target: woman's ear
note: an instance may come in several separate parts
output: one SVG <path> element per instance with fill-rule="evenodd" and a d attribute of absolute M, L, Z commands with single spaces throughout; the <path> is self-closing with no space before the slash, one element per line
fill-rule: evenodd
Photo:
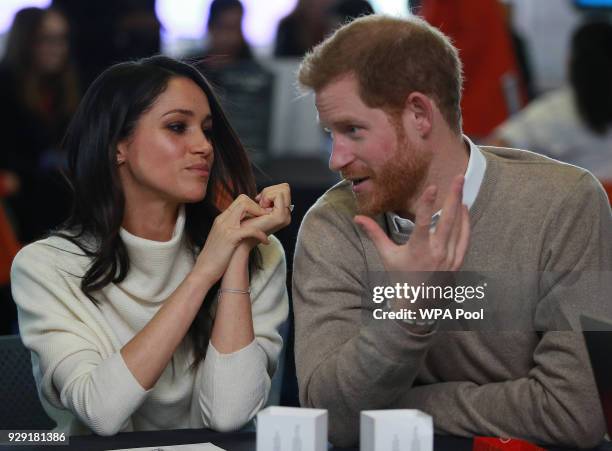
<path fill-rule="evenodd" d="M 422 138 L 427 137 L 431 131 L 433 125 L 434 109 L 435 107 L 433 101 L 427 96 L 419 92 L 412 92 L 407 96 L 403 114 L 403 118 L 405 122 L 405 126 L 408 126 Z"/>
<path fill-rule="evenodd" d="M 126 160 L 127 158 L 127 142 L 125 141 L 120 141 L 117 145 L 116 159 L 117 165 L 118 166 L 122 165 Z"/>

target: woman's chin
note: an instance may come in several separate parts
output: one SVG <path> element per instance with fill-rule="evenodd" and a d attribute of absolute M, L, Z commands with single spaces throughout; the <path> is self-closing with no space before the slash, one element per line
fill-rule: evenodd
<path fill-rule="evenodd" d="M 207 192 L 206 189 L 202 190 L 201 188 L 200 190 L 188 193 L 186 193 L 183 199 L 183 203 L 196 203 L 202 201 L 205 197 Z"/>

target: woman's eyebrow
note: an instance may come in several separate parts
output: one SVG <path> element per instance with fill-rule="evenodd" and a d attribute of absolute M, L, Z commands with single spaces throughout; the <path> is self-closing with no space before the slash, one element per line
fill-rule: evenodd
<path fill-rule="evenodd" d="M 190 110 L 186 109 L 174 109 L 164 113 L 161 117 L 174 113 L 180 113 L 189 116 L 194 116 L 194 112 Z"/>

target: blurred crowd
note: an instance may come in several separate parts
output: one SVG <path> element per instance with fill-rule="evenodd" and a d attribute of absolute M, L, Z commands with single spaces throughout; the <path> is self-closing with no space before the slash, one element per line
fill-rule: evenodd
<path fill-rule="evenodd" d="M 155 15 L 155 0 L 105 0 L 99 1 L 53 0 L 50 9 L 26 8 L 16 13 L 6 41 L 5 53 L 0 64 L 1 116 L 3 144 L 0 155 L 0 334 L 14 332 L 14 313 L 8 287 L 10 262 L 20 246 L 39 238 L 61 223 L 70 210 L 70 190 L 62 175 L 65 164 L 62 137 L 83 92 L 98 74 L 113 63 L 160 53 L 160 22 Z M 538 96 L 532 80 L 528 49 L 515 28 L 510 3 L 498 0 L 423 0 L 411 2 L 412 12 L 420 15 L 451 37 L 461 54 L 465 82 L 462 106 L 464 132 L 477 142 L 525 148 L 591 170 L 605 185 L 612 181 L 612 27 L 605 18 L 585 19 L 574 32 L 567 72 L 567 84 L 554 91 Z M 269 108 L 260 115 L 247 114 L 246 121 L 239 112 L 250 112 L 255 105 L 270 104 L 272 76 L 259 59 L 243 33 L 244 6 L 240 0 L 214 0 L 210 5 L 205 35 L 200 48 L 182 55 L 214 82 L 241 137 L 248 141 L 249 127 L 265 116 L 269 120 Z M 299 0 L 292 12 L 279 22 L 273 52 L 275 58 L 300 58 L 341 23 L 375 11 L 367 0 Z M 249 147 L 260 148 L 266 145 L 265 137 L 250 143 Z"/>

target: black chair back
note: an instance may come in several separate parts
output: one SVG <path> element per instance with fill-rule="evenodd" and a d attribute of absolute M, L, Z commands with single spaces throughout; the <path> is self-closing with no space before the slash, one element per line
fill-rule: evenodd
<path fill-rule="evenodd" d="M 0 429 L 52 429 L 56 425 L 46 414 L 39 399 L 32 372 L 32 367 L 30 351 L 26 349 L 18 335 L 0 336 Z"/>

